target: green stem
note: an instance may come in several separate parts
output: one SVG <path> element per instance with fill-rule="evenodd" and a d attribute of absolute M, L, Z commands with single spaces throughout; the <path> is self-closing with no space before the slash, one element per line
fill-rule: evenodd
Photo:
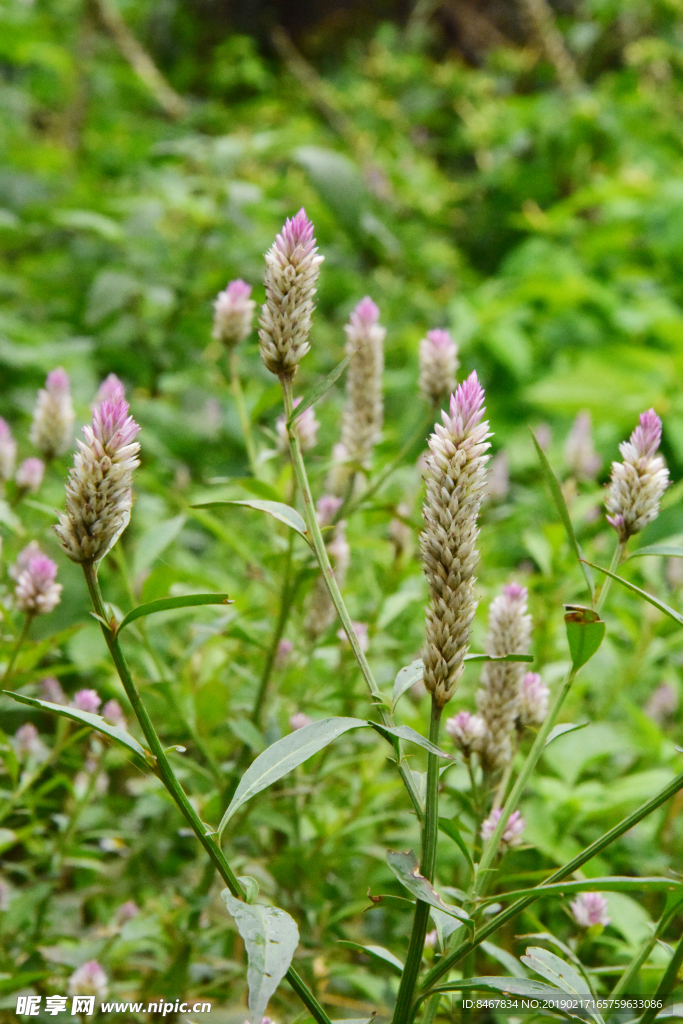
<path fill-rule="evenodd" d="M 326 585 L 362 673 L 385 725 L 393 727 L 393 719 L 387 710 L 384 697 L 378 688 L 364 653 L 360 645 L 334 575 L 325 544 L 317 519 L 313 500 L 296 430 L 291 425 L 288 429 L 291 456 L 297 483 L 302 495 L 304 514 L 309 540 L 312 544 Z M 419 819 L 423 817 L 418 793 L 408 769 L 402 761 L 399 745 L 399 756 L 398 769 Z M 287 423 L 291 420 L 293 409 L 292 379 L 284 376 L 281 380 Z"/>
<path fill-rule="evenodd" d="M 671 921 L 680 911 L 682 903 L 680 900 L 666 911 L 662 915 L 655 931 L 644 941 L 628 966 L 617 982 L 610 994 L 610 999 L 615 999 L 630 991 L 630 987 L 657 942 Z"/>
<path fill-rule="evenodd" d="M 12 671 L 21 648 L 27 637 L 35 613 L 27 612 L 25 618 L 24 624 L 11 652 L 7 666 L 3 675 L 1 685 L 5 690 L 11 678 Z"/>
<path fill-rule="evenodd" d="M 664 1001 L 678 984 L 678 977 L 679 971 L 683 962 L 683 934 L 677 945 L 672 958 L 664 974 L 652 999 L 655 1001 L 659 1000 Z M 652 1024 L 660 1011 L 655 1006 L 651 1006 L 640 1018 L 640 1024 Z"/>
<path fill-rule="evenodd" d="M 187 820 L 233 896 L 244 899 L 244 891 L 239 881 L 230 867 L 221 849 L 213 840 L 207 828 L 197 814 L 175 775 L 131 675 L 117 636 L 105 624 L 108 618 L 100 590 L 95 567 L 92 562 L 84 562 L 83 567 L 87 585 L 96 614 L 100 616 L 102 632 L 127 696 L 153 755 L 156 759 L 157 770 L 166 788 Z M 327 1015 L 295 970 L 291 966 L 285 977 L 319 1024 L 332 1024 Z"/>
<path fill-rule="evenodd" d="M 431 907 L 428 903 L 418 900 L 416 904 L 412 930 L 407 954 L 396 1003 L 393 1020 L 394 1024 L 404 1024 L 409 1019 L 414 991 L 422 960 L 425 939 Z M 437 755 L 429 753 L 427 773 L 425 815 L 422 838 L 421 874 L 432 883 L 435 869 L 438 831 L 438 806 L 439 760 Z M 432 696 L 429 738 L 432 743 L 438 747 L 441 716 L 443 709 Z"/>
<path fill-rule="evenodd" d="M 548 736 L 576 675 L 576 669 L 572 668 L 557 697 L 553 706 L 540 729 L 533 745 L 505 803 L 498 822 L 489 840 L 484 846 L 481 859 L 476 872 L 471 895 L 471 902 L 476 902 L 486 888 L 489 875 L 493 861 L 498 851 L 500 841 L 510 816 L 516 807 L 530 776 L 541 756 Z"/>
<path fill-rule="evenodd" d="M 609 569 L 609 571 L 615 573 L 620 565 L 625 548 L 625 543 L 618 541 L 613 554 Z M 612 578 L 608 576 L 604 579 L 595 608 L 595 611 L 599 614 L 604 604 L 612 582 Z"/>
<path fill-rule="evenodd" d="M 231 389 L 236 406 L 243 434 L 250 467 L 253 476 L 258 477 L 257 463 L 258 457 L 252 431 L 250 418 L 247 410 L 241 383 L 238 352 L 236 348 L 231 348 L 229 352 L 229 376 Z"/>
<path fill-rule="evenodd" d="M 565 878 L 581 867 L 622 835 L 632 828 L 683 788 L 683 772 L 657 794 L 630 815 L 600 837 L 573 859 L 558 869 L 539 884 L 539 895 L 530 895 L 519 899 L 503 910 L 478 930 L 471 940 L 466 941 L 441 959 L 425 976 L 422 986 L 426 993 L 420 998 L 426 998 L 437 981 L 459 963 L 461 959 L 498 929 L 502 925 L 513 918 L 543 895 L 542 887 Z"/>

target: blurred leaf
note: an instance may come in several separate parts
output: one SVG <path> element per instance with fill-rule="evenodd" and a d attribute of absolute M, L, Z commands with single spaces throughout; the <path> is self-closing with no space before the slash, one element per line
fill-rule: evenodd
<path fill-rule="evenodd" d="M 265 741 L 261 733 L 252 722 L 244 718 L 238 719 L 228 719 L 228 725 L 231 730 L 238 739 L 254 751 L 260 753 L 265 749 L 266 745 Z"/>
<path fill-rule="evenodd" d="M 639 557 L 648 556 L 655 556 L 674 557 L 678 558 L 683 557 L 683 548 L 678 546 L 664 545 L 660 545 L 654 544 L 637 549 L 629 554 L 626 561 Z"/>
<path fill-rule="evenodd" d="M 181 531 L 186 521 L 186 516 L 180 515 L 159 523 L 141 537 L 136 546 L 133 564 L 133 573 L 136 578 L 144 571 L 149 568 L 162 553 L 176 538 Z"/>
<path fill-rule="evenodd" d="M 585 728 L 589 723 L 588 721 L 579 724 L 571 723 L 566 723 L 556 724 L 551 730 L 547 738 L 544 746 L 546 747 L 556 739 L 561 736 L 566 734 L 572 732 Z"/>
<path fill-rule="evenodd" d="M 540 895 L 567 894 L 586 891 L 595 892 L 666 892 L 683 891 L 683 883 L 671 878 L 651 877 L 616 877 L 593 878 L 554 883 L 505 893 L 501 893 L 485 898 L 482 903 L 498 902 L 502 900 L 513 899 L 532 894 Z"/>
<path fill-rule="evenodd" d="M 489 941 L 483 941 L 481 945 L 482 950 L 487 953 L 490 957 L 496 960 L 509 970 L 514 977 L 522 978 L 526 978 L 526 974 L 520 962 L 510 953 Z"/>
<path fill-rule="evenodd" d="M 334 384 L 344 372 L 350 360 L 351 356 L 345 356 L 326 377 L 307 394 L 303 396 L 289 420 L 287 425 L 290 425 L 308 409 L 318 401 Z"/>
<path fill-rule="evenodd" d="M 370 722 L 369 724 L 385 737 L 391 737 L 413 743 L 420 746 L 427 751 L 439 757 L 451 761 L 456 760 L 440 748 L 432 743 L 426 738 L 411 728 L 406 726 L 388 727 L 378 723 Z"/>
<path fill-rule="evenodd" d="M 468 654 L 464 656 L 464 661 L 469 662 L 501 662 L 524 663 L 532 663 L 534 659 L 533 655 L 521 654 L 509 654 L 502 656 L 494 656 L 485 654 L 475 653 L 473 654 Z"/>
<path fill-rule="evenodd" d="M 588 563 L 597 570 L 610 577 L 632 592 L 636 594 L 658 609 L 678 623 L 679 625 L 683 625 L 683 616 L 666 604 L 645 591 L 639 588 L 622 577 L 596 564 Z"/>
<path fill-rule="evenodd" d="M 474 871 L 474 867 L 470 852 L 460 832 L 455 819 L 439 818 L 438 827 L 455 842 L 465 857 L 470 868 Z"/>
<path fill-rule="evenodd" d="M 222 507 L 237 505 L 245 506 L 265 512 L 293 529 L 306 539 L 306 526 L 304 520 L 297 511 L 284 503 L 254 499 L 252 500 L 239 500 L 212 502 L 192 506 L 192 508 L 200 509 Z"/>
<path fill-rule="evenodd" d="M 159 599 L 139 606 L 128 613 L 118 625 L 117 633 L 132 622 L 142 617 L 174 609 L 213 605 L 227 605 L 235 603 L 227 594 L 189 594 L 176 597 Z"/>
<path fill-rule="evenodd" d="M 388 950 L 383 947 L 374 945 L 369 946 L 348 940 L 338 940 L 336 944 L 363 952 L 395 967 L 400 973 L 403 969 L 403 963 L 393 954 Z"/>
<path fill-rule="evenodd" d="M 426 878 L 420 873 L 417 859 L 412 851 L 387 851 L 387 863 L 398 879 L 415 898 L 431 906 L 464 922 L 469 922 L 469 915 L 462 909 L 446 903 Z"/>
<path fill-rule="evenodd" d="M 416 660 L 399 670 L 394 683 L 392 698 L 392 713 L 395 708 L 401 696 L 417 682 L 423 678 L 424 664 L 421 658 Z"/>

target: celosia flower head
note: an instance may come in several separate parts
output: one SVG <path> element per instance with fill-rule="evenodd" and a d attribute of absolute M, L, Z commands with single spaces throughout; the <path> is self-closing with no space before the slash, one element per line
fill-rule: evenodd
<path fill-rule="evenodd" d="M 293 731 L 296 731 L 306 726 L 311 725 L 313 720 L 306 714 L 302 712 L 297 712 L 290 717 L 289 724 Z"/>
<path fill-rule="evenodd" d="M 469 757 L 474 752 L 480 750 L 486 738 L 487 732 L 487 725 L 483 718 L 477 715 L 473 715 L 467 711 L 462 711 L 446 720 L 445 726 L 446 731 L 453 740 L 454 744 L 462 751 L 465 757 Z"/>
<path fill-rule="evenodd" d="M 108 978 L 100 965 L 97 961 L 93 960 L 87 962 L 74 971 L 69 980 L 68 987 L 68 993 L 70 997 L 81 995 L 93 995 L 98 999 L 102 999 L 106 996 L 108 989 Z"/>
<path fill-rule="evenodd" d="M 31 441 L 47 462 L 65 453 L 72 443 L 75 415 L 71 397 L 69 376 L 61 367 L 48 373 L 45 388 L 39 390 L 30 435 Z"/>
<path fill-rule="evenodd" d="M 18 758 L 28 757 L 38 762 L 42 762 L 46 760 L 49 754 L 48 749 L 41 739 L 35 726 L 31 723 L 26 723 L 17 730 L 14 736 L 13 744 Z"/>
<path fill-rule="evenodd" d="M 13 437 L 9 426 L 5 420 L 0 417 L 0 481 L 4 482 L 12 478 L 15 464 L 17 447 L 16 442 Z"/>
<path fill-rule="evenodd" d="M 21 553 L 11 574 L 16 581 L 15 598 L 17 607 L 29 615 L 46 614 L 52 611 L 60 601 L 62 585 L 55 582 L 57 573 L 57 565 L 46 555 L 42 552 L 36 542 L 32 542 L 25 551 Z"/>
<path fill-rule="evenodd" d="M 479 557 L 475 547 L 478 534 L 477 520 L 486 484 L 488 423 L 484 421 L 484 392 L 474 371 L 450 398 L 449 413 L 442 412 L 442 423 L 437 425 L 429 441 L 429 452 L 425 459 L 427 490 L 423 511 L 425 527 L 420 538 L 424 572 L 428 578 L 431 599 L 427 614 L 426 639 L 424 651 L 424 682 L 427 689 L 442 706 L 451 698 L 464 668 L 464 658 L 469 645 L 471 623 L 475 613 L 474 574 Z"/>
<path fill-rule="evenodd" d="M 607 926 L 611 920 L 607 913 L 607 900 L 602 894 L 595 892 L 580 893 L 576 900 L 570 902 L 570 907 L 576 923 L 583 928 L 587 928 L 597 925 Z"/>
<path fill-rule="evenodd" d="M 502 853 L 509 848 L 520 845 L 522 841 L 522 834 L 526 826 L 526 822 L 522 817 L 519 810 L 514 810 L 510 816 L 507 822 L 500 841 L 500 849 Z M 482 839 L 486 842 L 491 838 L 503 812 L 500 808 L 493 809 L 489 816 L 483 821 L 480 832 Z"/>
<path fill-rule="evenodd" d="M 425 338 L 421 340 L 419 348 L 419 364 L 420 368 L 419 387 L 426 398 L 434 404 L 439 403 L 456 388 L 456 372 L 459 366 L 457 346 L 447 331 L 436 329 L 428 332 Z"/>
<path fill-rule="evenodd" d="M 31 457 L 23 461 L 18 468 L 15 477 L 15 481 L 20 491 L 34 493 L 38 491 L 42 483 L 44 474 L 45 467 L 42 459 Z"/>
<path fill-rule="evenodd" d="M 313 407 L 309 405 L 294 421 L 294 425 L 299 441 L 302 452 L 306 452 L 315 446 L 320 425 L 315 415 Z M 278 439 L 278 450 L 284 453 L 289 452 L 289 438 L 286 424 L 287 418 L 283 413 L 276 421 L 276 427 Z M 300 396 L 293 403 L 295 409 L 302 400 Z"/>
<path fill-rule="evenodd" d="M 91 713 L 97 713 L 102 701 L 96 690 L 86 688 L 77 692 L 74 696 L 72 702 L 72 707 L 78 710 Z"/>
<path fill-rule="evenodd" d="M 55 704 L 63 705 L 67 705 L 67 698 L 58 680 L 54 677 L 45 677 L 41 683 L 41 697 L 42 699 Z"/>
<path fill-rule="evenodd" d="M 518 726 L 540 726 L 547 716 L 548 711 L 550 690 L 543 682 L 539 673 L 527 672 L 523 678 L 521 688 L 518 709 Z"/>
<path fill-rule="evenodd" d="M 251 298 L 251 286 L 239 278 L 230 282 L 226 288 L 219 293 L 214 303 L 214 320 L 212 334 L 213 338 L 232 348 L 245 340 L 251 332 L 254 312 L 256 304 Z"/>
<path fill-rule="evenodd" d="M 104 400 L 94 413 L 92 426 L 83 427 L 84 441 L 78 441 L 78 448 L 70 474 L 66 490 L 66 512 L 59 517 L 59 524 L 56 528 L 63 550 L 75 562 L 97 562 L 106 555 L 128 524 L 132 505 L 131 487 L 133 470 L 139 465 L 138 455 L 139 445 L 135 440 L 140 428 L 128 414 L 128 406 L 122 391 L 116 391 L 112 398 Z"/>
<path fill-rule="evenodd" d="M 589 412 L 582 412 L 577 415 L 570 431 L 565 447 L 565 457 L 569 470 L 578 480 L 590 480 L 595 478 L 601 467 L 601 460 L 593 445 L 591 418 Z"/>
<path fill-rule="evenodd" d="M 606 502 L 607 520 L 618 533 L 620 542 L 624 543 L 656 518 L 659 513 L 659 502 L 668 485 L 669 475 L 662 456 L 656 454 L 661 439 L 662 421 L 651 408 L 640 415 L 639 422 L 629 440 L 621 443 L 619 447 L 623 462 L 613 462 L 608 496 Z"/>
<path fill-rule="evenodd" d="M 93 405 L 93 410 L 106 400 L 110 400 L 116 397 L 119 393 L 125 395 L 125 389 L 123 384 L 116 374 L 110 373 L 102 382 L 99 387 Z"/>
<path fill-rule="evenodd" d="M 308 340 L 314 304 L 315 286 L 323 257 L 318 255 L 313 226 L 302 207 L 295 217 L 287 220 L 284 227 L 265 257 L 267 268 L 265 277 L 266 301 L 262 308 L 259 335 L 261 357 L 266 367 L 280 378 L 292 378 L 299 363 L 310 347 Z"/>
<path fill-rule="evenodd" d="M 103 718 L 112 724 L 121 728 L 126 728 L 126 720 L 122 709 L 119 703 L 116 699 L 110 699 L 104 706 L 101 713 Z"/>

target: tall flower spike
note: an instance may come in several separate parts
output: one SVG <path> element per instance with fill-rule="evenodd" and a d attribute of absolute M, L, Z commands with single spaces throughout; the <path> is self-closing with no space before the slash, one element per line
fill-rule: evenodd
<path fill-rule="evenodd" d="M 293 378 L 300 361 L 310 348 L 308 341 L 314 304 L 315 286 L 323 257 L 318 255 L 313 226 L 302 207 L 295 217 L 287 220 L 282 231 L 265 257 L 267 268 L 265 277 L 266 301 L 262 308 L 259 335 L 261 357 L 268 370 L 282 378 Z"/>
<path fill-rule="evenodd" d="M 378 324 L 380 310 L 369 297 L 365 297 L 354 309 L 345 330 L 347 336 L 346 353 L 350 358 L 347 374 L 347 396 L 342 418 L 341 442 L 335 448 L 335 455 L 327 486 L 335 494 L 344 494 L 355 467 L 369 468 L 373 449 L 379 438 L 383 422 L 382 380 L 384 364 L 383 343 L 387 331 Z"/>
<path fill-rule="evenodd" d="M 449 413 L 442 412 L 442 424 L 437 424 L 429 442 L 429 452 L 425 457 L 427 490 L 423 511 L 425 526 L 420 539 L 424 571 L 428 579 L 431 599 L 427 614 L 424 660 L 424 684 L 441 707 L 451 699 L 464 668 L 464 658 L 469 644 L 471 623 L 475 613 L 474 574 L 479 556 L 475 546 L 478 535 L 477 520 L 486 485 L 488 422 L 484 421 L 484 392 L 474 371 L 451 397 Z"/>
<path fill-rule="evenodd" d="M 540 726 L 548 715 L 550 690 L 543 682 L 539 673 L 529 672 L 524 675 L 521 686 L 517 722 L 519 729 L 528 726 Z"/>
<path fill-rule="evenodd" d="M 662 457 L 656 454 L 661 438 L 662 423 L 654 410 L 650 409 L 640 415 L 639 422 L 628 441 L 622 442 L 619 447 L 624 462 L 613 462 L 609 491 L 606 501 L 607 520 L 617 532 L 622 544 L 656 518 L 659 513 L 659 502 L 669 483 L 669 474 Z"/>
<path fill-rule="evenodd" d="M 522 679 L 524 672 L 523 664 L 511 662 L 495 663 L 485 663 L 481 678 L 482 687 L 477 694 L 477 704 L 479 712 L 487 724 L 488 730 L 486 743 L 482 750 L 482 762 L 492 770 L 508 764 L 513 755 L 512 738 L 520 708 Z M 503 593 L 492 601 L 489 611 L 489 628 L 484 647 L 486 653 L 491 656 L 503 656 L 509 654 L 528 654 L 531 638 L 531 617 L 527 612 L 527 589 L 515 583 L 505 587 Z"/>
<path fill-rule="evenodd" d="M 140 428 L 128 414 L 129 408 L 121 389 L 110 399 L 104 400 L 94 413 L 92 426 L 84 426 L 85 441 L 78 441 L 78 448 L 66 487 L 66 512 L 59 516 L 59 525 L 55 527 L 64 551 L 75 562 L 97 562 L 105 556 L 128 524 L 132 505 L 131 487 L 133 470 L 138 466 L 139 445 L 135 440 Z"/>
<path fill-rule="evenodd" d="M 428 332 L 425 338 L 421 340 L 419 348 L 419 363 L 420 367 L 419 388 L 428 400 L 435 404 L 441 403 L 456 387 L 456 372 L 459 366 L 457 346 L 447 331 L 436 329 Z"/>
<path fill-rule="evenodd" d="M 212 334 L 213 338 L 222 342 L 227 348 L 232 348 L 244 341 L 251 332 L 256 302 L 250 298 L 252 287 L 239 278 L 230 282 L 224 290 L 219 293 L 214 303 L 214 318 Z"/>
<path fill-rule="evenodd" d="M 69 377 L 61 367 L 48 373 L 45 388 L 39 390 L 29 439 L 47 462 L 65 453 L 72 443 L 75 417 L 71 396 Z"/>
<path fill-rule="evenodd" d="M 565 445 L 565 459 L 568 467 L 573 475 L 580 480 L 593 480 L 600 470 L 602 464 L 600 457 L 596 452 L 593 444 L 591 416 L 588 412 L 578 413 L 574 421 Z"/>

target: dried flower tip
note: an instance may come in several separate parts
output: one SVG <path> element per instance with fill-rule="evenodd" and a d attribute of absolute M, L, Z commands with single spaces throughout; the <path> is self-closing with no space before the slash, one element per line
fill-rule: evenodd
<path fill-rule="evenodd" d="M 45 466 L 42 460 L 34 457 L 30 457 L 23 461 L 18 468 L 15 477 L 15 481 L 20 491 L 25 492 L 34 493 L 38 491 L 42 483 L 44 474 Z"/>
<path fill-rule="evenodd" d="M 119 703 L 116 699 L 111 699 L 103 706 L 101 716 L 115 726 L 126 729 L 126 720 L 122 709 Z"/>
<path fill-rule="evenodd" d="M 492 458 L 489 468 L 487 487 L 486 492 L 488 497 L 495 502 L 502 502 L 507 498 L 510 489 L 509 468 L 509 460 L 507 454 L 502 451 Z"/>
<path fill-rule="evenodd" d="M 304 727 L 312 724 L 313 720 L 306 714 L 302 712 L 297 712 L 290 717 L 289 724 L 293 731 L 296 731 Z"/>
<path fill-rule="evenodd" d="M 368 651 L 369 645 L 368 627 L 366 623 L 360 622 L 352 622 L 352 626 L 360 648 L 364 653 Z M 350 643 L 345 629 L 341 628 L 337 632 L 336 636 L 346 644 Z"/>
<path fill-rule="evenodd" d="M 299 441 L 302 452 L 306 452 L 315 446 L 320 425 L 315 415 L 313 407 L 309 406 L 294 421 L 294 425 Z M 289 438 L 286 424 L 287 418 L 283 413 L 276 421 L 276 427 L 278 439 L 278 450 L 283 453 L 289 452 Z M 294 409 L 298 406 L 302 400 L 299 396 L 294 402 Z"/>
<path fill-rule="evenodd" d="M 35 541 L 20 554 L 12 574 L 16 581 L 15 596 L 17 607 L 30 615 L 50 613 L 59 603 L 62 585 L 55 582 L 57 573 L 57 565 L 46 555 L 42 552 Z"/>
<path fill-rule="evenodd" d="M 28 757 L 37 762 L 41 763 L 45 761 L 49 755 L 49 751 L 47 747 L 41 739 L 35 726 L 31 723 L 26 723 L 18 729 L 13 738 L 13 745 L 18 758 Z"/>
<path fill-rule="evenodd" d="M 87 962 L 73 972 L 69 980 L 68 987 L 68 993 L 70 997 L 79 996 L 94 996 L 98 999 L 102 999 L 106 996 L 108 989 L 108 978 L 100 965 L 97 961 L 93 960 Z"/>
<path fill-rule="evenodd" d="M 60 515 L 56 529 L 63 551 L 75 562 L 97 562 L 106 555 L 128 524 L 132 505 L 132 472 L 138 465 L 139 444 L 135 440 L 140 428 L 128 414 L 128 406 L 121 389 L 109 399 L 104 400 L 94 413 L 92 426 L 84 426 L 85 441 L 78 441 L 78 448 L 66 487 L 66 512 Z"/>
<path fill-rule="evenodd" d="M 479 751 L 484 743 L 487 735 L 487 725 L 483 718 L 477 715 L 473 715 L 466 711 L 461 711 L 447 720 L 445 724 L 446 731 L 453 740 L 455 746 L 459 748 L 465 757 L 469 758 L 473 752 Z"/>
<path fill-rule="evenodd" d="M 0 418 L 0 481 L 4 482 L 12 478 L 14 471 L 16 457 L 17 445 L 13 437 L 9 426 L 3 418 Z"/>
<path fill-rule="evenodd" d="M 300 361 L 310 348 L 308 340 L 314 304 L 315 286 L 323 257 L 318 254 L 312 226 L 302 208 L 294 218 L 287 220 L 282 231 L 265 257 L 267 268 L 265 277 L 266 299 L 260 319 L 259 339 L 261 356 L 267 369 L 281 378 L 293 378 Z"/>
<path fill-rule="evenodd" d="M 47 462 L 64 454 L 72 444 L 75 415 L 71 398 L 69 377 L 61 367 L 48 373 L 45 388 L 39 390 L 29 439 Z"/>
<path fill-rule="evenodd" d="M 74 695 L 71 706 L 78 710 L 91 713 L 97 713 L 102 701 L 96 690 L 86 688 L 79 691 Z"/>
<path fill-rule="evenodd" d="M 96 395 L 92 408 L 93 412 L 104 400 L 110 400 L 120 394 L 125 395 L 125 389 L 123 384 L 116 374 L 110 373 L 101 383 Z"/>
<path fill-rule="evenodd" d="M 659 513 L 659 502 L 669 483 L 669 474 L 662 457 L 656 454 L 661 438 L 661 420 L 651 408 L 640 416 L 639 423 L 628 441 L 622 442 L 619 447 L 624 462 L 613 462 L 609 491 L 606 501 L 607 520 L 617 532 L 622 544 L 656 518 Z"/>
<path fill-rule="evenodd" d="M 500 848 L 501 854 L 510 848 L 520 845 L 522 841 L 522 834 L 526 826 L 526 821 L 522 818 L 519 810 L 514 810 L 508 820 L 500 842 Z M 495 808 L 482 824 L 480 834 L 485 843 L 491 838 L 500 819 L 502 812 L 501 808 Z"/>
<path fill-rule="evenodd" d="M 586 892 L 578 895 L 577 899 L 569 903 L 575 922 L 582 928 L 587 928 L 597 925 L 607 926 L 611 920 L 607 913 L 607 900 L 602 894 L 595 892 Z"/>
<path fill-rule="evenodd" d="M 582 412 L 576 416 L 566 442 L 565 449 L 565 460 L 570 471 L 577 479 L 586 481 L 595 479 L 600 470 L 602 462 L 593 445 L 591 416 L 588 412 Z"/>
<path fill-rule="evenodd" d="M 517 722 L 519 727 L 534 726 L 540 726 L 548 715 L 550 689 L 543 682 L 541 677 L 538 673 L 528 672 L 523 678 L 521 688 Z"/>
<path fill-rule="evenodd" d="M 212 337 L 230 348 L 234 347 L 245 340 L 251 332 L 256 302 L 250 298 L 252 288 L 241 279 L 230 281 L 225 290 L 219 293 L 214 303 L 214 317 Z"/>
<path fill-rule="evenodd" d="M 456 372 L 459 366 L 457 346 L 447 331 L 437 329 L 428 332 L 425 338 L 421 340 L 419 348 L 419 363 L 420 367 L 419 388 L 427 399 L 434 404 L 440 404 L 456 387 Z"/>
<path fill-rule="evenodd" d="M 56 704 L 65 706 L 68 703 L 67 698 L 58 680 L 53 677 L 47 677 L 41 681 L 41 698 L 46 701 Z"/>
<path fill-rule="evenodd" d="M 323 527 L 332 521 L 342 505 L 344 499 L 333 495 L 323 495 L 318 501 L 316 505 L 318 524 Z"/>
<path fill-rule="evenodd" d="M 442 424 L 437 424 L 429 442 L 429 453 L 426 457 L 427 494 L 423 509 L 425 527 L 420 538 L 424 572 L 428 578 L 431 601 L 427 612 L 426 641 L 423 655 L 425 686 L 441 706 L 451 699 L 464 668 L 464 658 L 469 645 L 471 623 L 475 613 L 474 574 L 479 557 L 475 547 L 478 534 L 477 520 L 486 484 L 488 423 L 484 421 L 484 393 L 476 376 L 473 372 L 451 397 L 449 413 L 442 412 Z"/>

